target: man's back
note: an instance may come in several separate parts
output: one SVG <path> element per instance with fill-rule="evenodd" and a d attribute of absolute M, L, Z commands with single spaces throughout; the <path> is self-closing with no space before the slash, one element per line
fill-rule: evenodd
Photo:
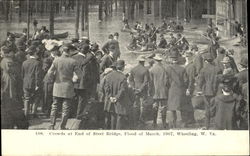
<path fill-rule="evenodd" d="M 138 89 L 143 88 L 141 87 L 147 85 L 144 83 L 148 83 L 149 77 L 149 72 L 147 68 L 142 65 L 138 64 L 140 65 L 135 66 L 131 71 L 131 78 L 134 83 L 134 87 Z"/>
<path fill-rule="evenodd" d="M 219 84 L 218 78 L 218 74 L 222 73 L 221 72 L 221 70 L 214 65 L 210 64 L 206 64 L 201 70 L 199 75 L 198 86 L 199 89 L 202 90 L 204 95 L 213 96 L 216 94 L 218 87 L 218 82 Z"/>
<path fill-rule="evenodd" d="M 34 58 L 29 58 L 28 60 L 24 61 L 22 67 L 23 83 L 23 88 L 30 89 L 35 89 L 36 86 L 40 86 L 42 81 L 42 66 L 41 62 Z"/>

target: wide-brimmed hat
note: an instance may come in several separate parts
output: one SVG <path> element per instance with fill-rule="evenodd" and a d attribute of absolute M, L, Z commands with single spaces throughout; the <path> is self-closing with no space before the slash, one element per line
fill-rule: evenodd
<path fill-rule="evenodd" d="M 116 67 L 118 68 L 125 67 L 125 61 L 123 60 L 118 60 L 116 63 Z"/>
<path fill-rule="evenodd" d="M 245 67 L 248 67 L 248 57 L 246 56 L 247 57 L 242 57 L 240 62 L 240 66 L 241 65 Z"/>
<path fill-rule="evenodd" d="M 163 59 L 162 56 L 160 54 L 156 54 L 156 56 L 152 58 L 155 60 L 160 61 L 164 60 Z"/>
<path fill-rule="evenodd" d="M 230 63 L 231 62 L 230 58 L 226 56 L 226 58 L 225 56 L 221 62 L 224 63 Z"/>
<path fill-rule="evenodd" d="M 139 55 L 136 60 L 139 61 L 145 61 L 145 57 L 143 55 Z"/>

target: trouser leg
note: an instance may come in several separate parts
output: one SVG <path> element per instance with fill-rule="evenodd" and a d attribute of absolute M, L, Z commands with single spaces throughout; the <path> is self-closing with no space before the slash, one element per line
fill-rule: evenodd
<path fill-rule="evenodd" d="M 110 129 L 111 127 L 111 114 L 107 112 L 105 112 L 105 122 L 104 129 Z"/>
<path fill-rule="evenodd" d="M 50 122 L 50 125 L 53 129 L 56 123 L 56 121 L 58 110 L 58 106 L 61 102 L 62 104 L 62 99 L 58 97 L 53 97 L 53 101 L 51 109 L 50 120 L 51 124 Z"/>
<path fill-rule="evenodd" d="M 63 99 L 62 108 L 62 118 L 60 126 L 60 129 L 65 129 L 65 127 L 67 123 L 68 118 L 70 113 L 71 99 L 67 99 L 65 98 Z"/>
<path fill-rule="evenodd" d="M 124 123 L 123 118 L 123 116 L 121 115 L 116 115 L 116 130 L 120 130 L 125 127 L 122 126 L 124 126 L 123 121 Z"/>
<path fill-rule="evenodd" d="M 157 120 L 158 114 L 159 103 L 158 100 L 155 100 L 154 104 L 153 105 L 153 124 L 157 124 Z"/>
<path fill-rule="evenodd" d="M 140 115 L 139 119 L 143 124 L 145 121 L 145 106 L 146 98 L 145 97 L 141 97 L 140 100 Z"/>
<path fill-rule="evenodd" d="M 77 118 L 80 119 L 82 118 L 84 114 L 83 115 L 84 109 L 85 107 L 87 102 L 86 99 L 86 91 L 84 90 L 79 90 L 81 89 L 77 90 L 78 103 L 77 110 Z"/>
<path fill-rule="evenodd" d="M 27 89 L 22 90 L 24 91 L 24 113 L 27 118 L 29 118 L 30 108 L 31 94 L 29 90 Z"/>
<path fill-rule="evenodd" d="M 170 121 L 170 127 L 172 128 L 176 128 L 176 126 L 177 114 L 175 110 L 171 110 L 170 113 L 171 120 Z"/>
<path fill-rule="evenodd" d="M 210 127 L 210 119 L 211 121 L 210 112 L 210 101 L 212 97 L 210 96 L 204 96 L 205 106 L 205 123 L 206 129 L 209 129 Z"/>
<path fill-rule="evenodd" d="M 160 110 L 162 121 L 163 127 L 166 128 L 167 126 L 166 120 L 167 114 L 167 105 L 166 100 L 161 100 L 159 106 L 160 104 Z"/>
<path fill-rule="evenodd" d="M 114 130 L 116 129 L 117 117 L 118 116 L 114 113 L 111 113 L 111 129 Z"/>

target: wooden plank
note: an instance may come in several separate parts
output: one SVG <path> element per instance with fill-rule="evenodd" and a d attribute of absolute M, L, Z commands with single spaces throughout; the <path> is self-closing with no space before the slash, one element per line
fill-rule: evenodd
<path fill-rule="evenodd" d="M 210 18 L 215 19 L 216 17 L 216 15 L 203 14 L 202 13 L 202 18 Z"/>

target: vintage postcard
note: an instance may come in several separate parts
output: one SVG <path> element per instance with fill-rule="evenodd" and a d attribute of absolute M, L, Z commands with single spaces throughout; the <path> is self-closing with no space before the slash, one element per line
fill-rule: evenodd
<path fill-rule="evenodd" d="M 0 35 L 1 81 L 1 115 L 2 155 L 6 156 L 39 155 L 191 155 L 249 155 L 249 115 L 248 60 L 248 39 L 247 0 L 0 0 Z"/>

